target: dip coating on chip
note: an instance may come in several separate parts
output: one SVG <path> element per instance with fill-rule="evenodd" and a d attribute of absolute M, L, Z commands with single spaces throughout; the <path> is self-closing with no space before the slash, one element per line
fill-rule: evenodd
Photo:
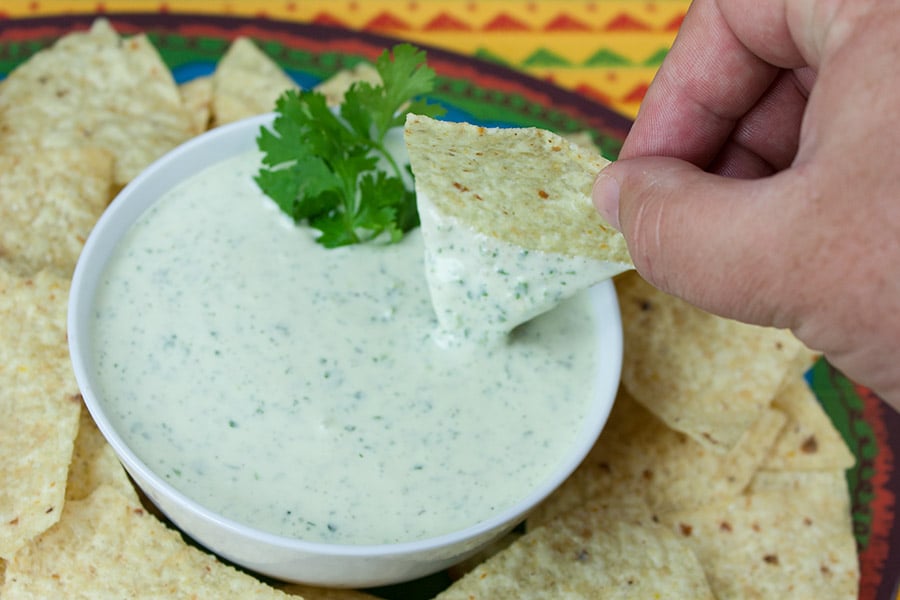
<path fill-rule="evenodd" d="M 415 182 L 426 260 L 426 274 L 435 311 L 445 339 L 474 339 L 481 342 L 504 337 L 516 326 L 556 306 L 563 299 L 633 267 L 623 236 L 601 218 L 591 203 L 591 187 L 598 172 L 609 163 L 597 152 L 580 146 L 553 133 L 536 128 L 484 128 L 465 123 L 444 122 L 418 115 L 409 115 L 405 127 L 405 139 Z"/>

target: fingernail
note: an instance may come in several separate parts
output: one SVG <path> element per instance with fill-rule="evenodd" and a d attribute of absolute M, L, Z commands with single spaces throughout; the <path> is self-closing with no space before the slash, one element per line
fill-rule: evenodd
<path fill-rule="evenodd" d="M 620 229 L 618 214 L 619 205 L 620 189 L 619 183 L 613 177 L 601 172 L 595 180 L 592 191 L 592 197 L 593 203 L 600 214 L 611 226 L 618 230 Z"/>

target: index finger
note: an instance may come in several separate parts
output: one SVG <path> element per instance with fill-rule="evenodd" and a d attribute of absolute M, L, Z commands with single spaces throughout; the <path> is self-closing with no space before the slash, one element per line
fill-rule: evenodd
<path fill-rule="evenodd" d="M 751 109 L 770 86 L 781 69 L 802 66 L 804 62 L 793 40 L 786 17 L 785 0 L 695 0 L 688 12 L 676 39 L 643 101 L 639 114 L 620 154 L 621 159 L 650 155 L 677 157 L 702 167 L 708 166 L 731 133 L 739 119 Z"/>

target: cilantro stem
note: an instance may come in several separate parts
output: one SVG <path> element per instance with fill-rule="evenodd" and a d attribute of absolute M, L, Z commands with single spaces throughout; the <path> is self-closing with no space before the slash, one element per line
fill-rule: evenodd
<path fill-rule="evenodd" d="M 377 141 L 373 141 L 373 147 L 388 163 L 393 171 L 395 176 L 402 181 L 403 181 L 402 171 L 392 155 L 386 148 L 383 143 L 382 139 Z"/>

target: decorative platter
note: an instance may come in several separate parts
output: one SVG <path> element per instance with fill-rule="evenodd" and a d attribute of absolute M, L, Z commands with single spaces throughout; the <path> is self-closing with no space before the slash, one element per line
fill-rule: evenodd
<path fill-rule="evenodd" d="M 861 572 L 860 598 L 864 600 L 896 600 L 900 583 L 900 520 L 895 510 L 900 493 L 900 472 L 894 460 L 900 453 L 900 416 L 871 392 L 851 382 L 822 360 L 806 374 L 812 389 L 856 457 L 856 466 L 847 472 Z M 179 83 L 210 73 L 232 40 L 239 35 L 251 37 L 301 85 L 307 87 L 363 59 L 370 60 L 400 40 L 358 30 L 267 19 L 160 13 L 105 15 L 121 34 L 147 32 Z M 588 131 L 606 156 L 614 159 L 628 130 L 629 119 L 588 98 L 502 65 L 418 44 L 427 50 L 429 63 L 439 75 L 433 99 L 448 108 L 448 118 L 492 126 L 536 126 L 564 133 Z M 20 19 L 0 19 L 0 79 L 35 52 L 69 31 L 88 28 L 95 15 L 84 14 Z M 448 583 L 447 577 L 441 574 L 413 583 L 372 591 L 382 597 L 429 597 Z"/>

